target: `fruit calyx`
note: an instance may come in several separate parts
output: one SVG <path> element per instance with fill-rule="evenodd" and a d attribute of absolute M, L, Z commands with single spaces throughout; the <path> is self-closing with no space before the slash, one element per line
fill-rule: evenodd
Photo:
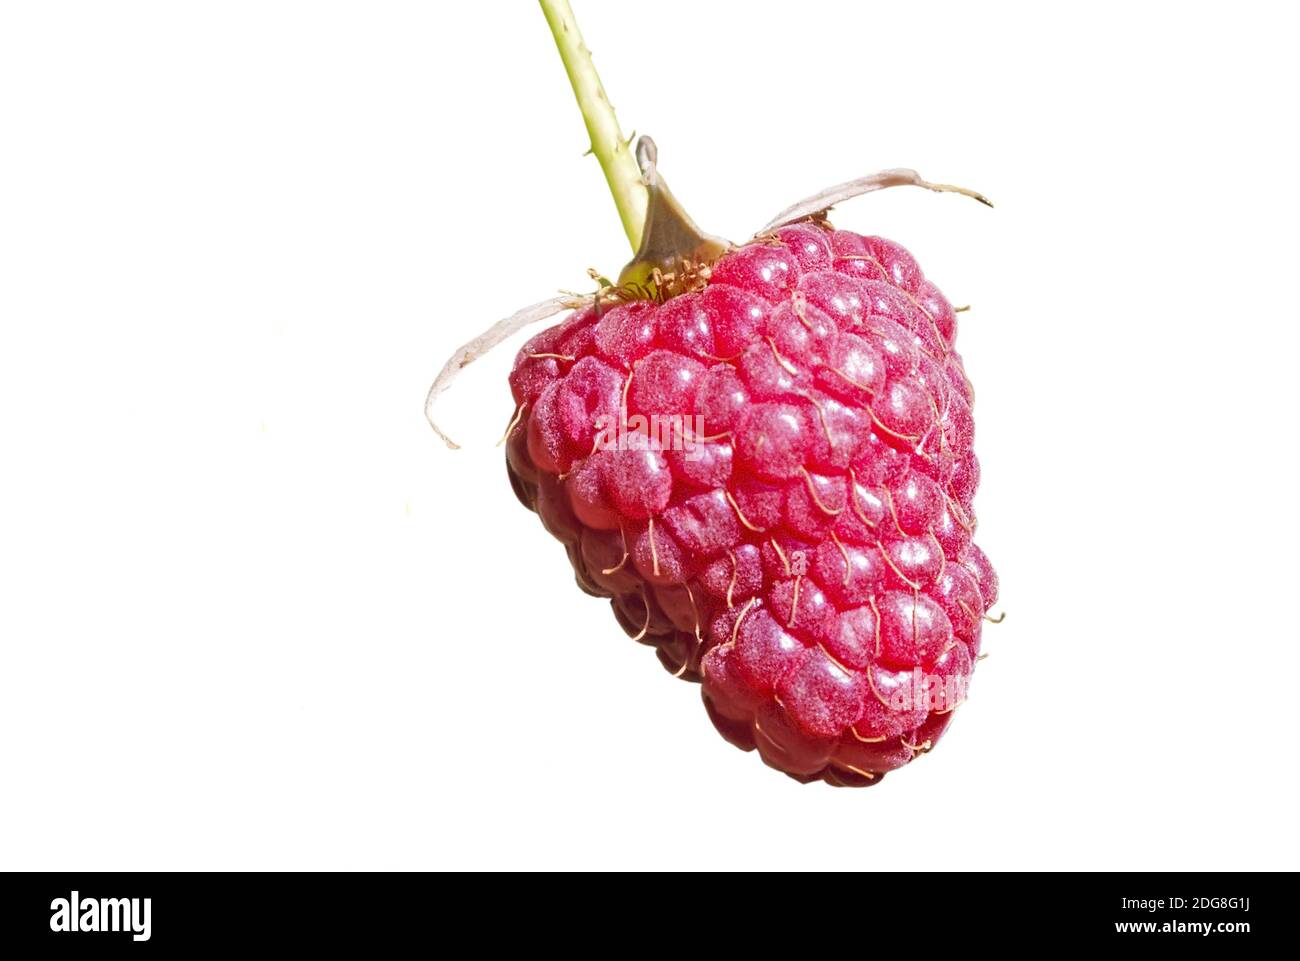
<path fill-rule="evenodd" d="M 701 288 L 707 284 L 711 267 L 731 246 L 728 242 L 704 232 L 694 222 L 658 174 L 656 145 L 649 136 L 641 136 L 636 145 L 636 158 L 648 196 L 644 226 L 636 254 L 620 272 L 618 286 L 636 298 L 660 301 Z"/>

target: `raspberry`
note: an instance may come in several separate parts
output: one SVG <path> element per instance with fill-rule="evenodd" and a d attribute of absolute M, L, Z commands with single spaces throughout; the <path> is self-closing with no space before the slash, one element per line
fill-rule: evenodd
<path fill-rule="evenodd" d="M 592 271 L 601 286 L 590 300 L 571 294 L 528 306 L 462 346 L 441 369 L 426 397 L 425 417 L 449 447 L 456 447 L 430 416 L 434 402 L 464 367 L 518 330 L 571 309 L 567 320 L 533 337 L 518 354 L 509 381 L 517 408 L 506 434 L 508 472 L 515 494 L 565 547 L 581 590 L 610 599 L 617 622 L 633 639 L 653 647 L 672 675 L 701 683 L 706 712 L 723 738 L 797 780 L 865 787 L 931 749 L 945 732 L 978 660 L 982 622 L 998 594 L 997 574 L 972 539 L 979 463 L 973 452 L 972 390 L 956 350 L 957 313 L 908 252 L 892 241 L 835 229 L 824 219 L 832 206 L 862 194 L 904 184 L 989 201 L 969 189 L 924 181 L 915 170 L 892 169 L 828 188 L 786 209 L 743 246 L 701 232 L 657 175 L 657 148 L 644 136 L 630 153 L 566 1 L 540 0 L 635 255 L 614 284 Z"/>
<path fill-rule="evenodd" d="M 509 380 L 519 416 L 508 437 L 507 463 L 514 490 L 567 550 L 579 584 L 586 592 L 610 598 L 618 622 L 632 638 L 655 648 L 664 667 L 678 677 L 700 682 L 707 712 L 723 737 L 798 780 L 857 786 L 871 784 L 935 746 L 963 696 L 978 655 L 982 617 L 997 598 L 997 574 L 971 538 L 979 466 L 974 454 L 970 387 L 954 345 L 957 314 L 907 251 L 889 240 L 858 235 L 816 221 L 788 224 L 724 255 L 698 289 L 667 299 L 587 306 L 530 340 L 519 353 Z"/>

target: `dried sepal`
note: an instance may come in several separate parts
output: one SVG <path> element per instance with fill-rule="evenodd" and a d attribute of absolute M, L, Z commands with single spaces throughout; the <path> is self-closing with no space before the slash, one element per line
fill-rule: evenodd
<path fill-rule="evenodd" d="M 915 186 L 938 192 L 952 192 L 973 198 L 992 208 L 991 202 L 984 196 L 974 191 L 954 185 L 932 183 L 923 179 L 917 171 L 904 168 L 896 168 L 883 171 L 827 188 L 786 208 L 756 232 L 758 236 L 790 223 L 823 214 L 836 204 L 864 194 L 896 186 Z"/>
<path fill-rule="evenodd" d="M 510 336 L 525 328 L 562 312 L 582 306 L 581 301 L 573 295 L 563 295 L 533 304 L 494 324 L 490 328 L 460 347 L 445 364 L 429 388 L 425 404 L 425 416 L 435 433 L 452 449 L 459 449 L 458 445 L 439 428 L 432 416 L 432 409 L 438 396 L 450 387 L 462 369 L 481 357 Z"/>

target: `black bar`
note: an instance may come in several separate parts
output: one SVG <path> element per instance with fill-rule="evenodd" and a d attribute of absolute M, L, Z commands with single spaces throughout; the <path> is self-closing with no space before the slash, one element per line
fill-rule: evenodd
<path fill-rule="evenodd" d="M 935 939 L 959 938 L 970 944 L 1120 946 L 1127 942 L 1146 948 L 1240 950 L 1258 938 L 1285 937 L 1295 931 L 1286 912 L 1295 884 L 1291 874 L 852 874 L 761 878 L 700 875 L 626 875 L 618 880 L 497 875 L 204 873 L 76 874 L 0 874 L 0 945 L 7 947 L 154 950 L 259 946 L 397 948 L 415 938 L 446 945 L 450 937 L 488 937 L 491 941 L 544 933 L 552 950 L 595 942 L 612 924 L 635 934 L 626 945 L 641 948 L 691 929 L 710 936 L 814 938 L 877 945 L 886 942 L 923 954 L 942 953 Z"/>

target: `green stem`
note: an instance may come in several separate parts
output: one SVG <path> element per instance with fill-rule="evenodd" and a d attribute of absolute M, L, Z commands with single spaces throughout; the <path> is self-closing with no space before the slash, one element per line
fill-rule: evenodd
<path fill-rule="evenodd" d="M 599 161 L 620 216 L 626 234 L 634 252 L 639 249 L 646 216 L 648 196 L 638 165 L 619 127 L 614 110 L 608 99 L 579 30 L 568 0 L 539 0 L 565 67 L 591 139 L 591 149 Z"/>

